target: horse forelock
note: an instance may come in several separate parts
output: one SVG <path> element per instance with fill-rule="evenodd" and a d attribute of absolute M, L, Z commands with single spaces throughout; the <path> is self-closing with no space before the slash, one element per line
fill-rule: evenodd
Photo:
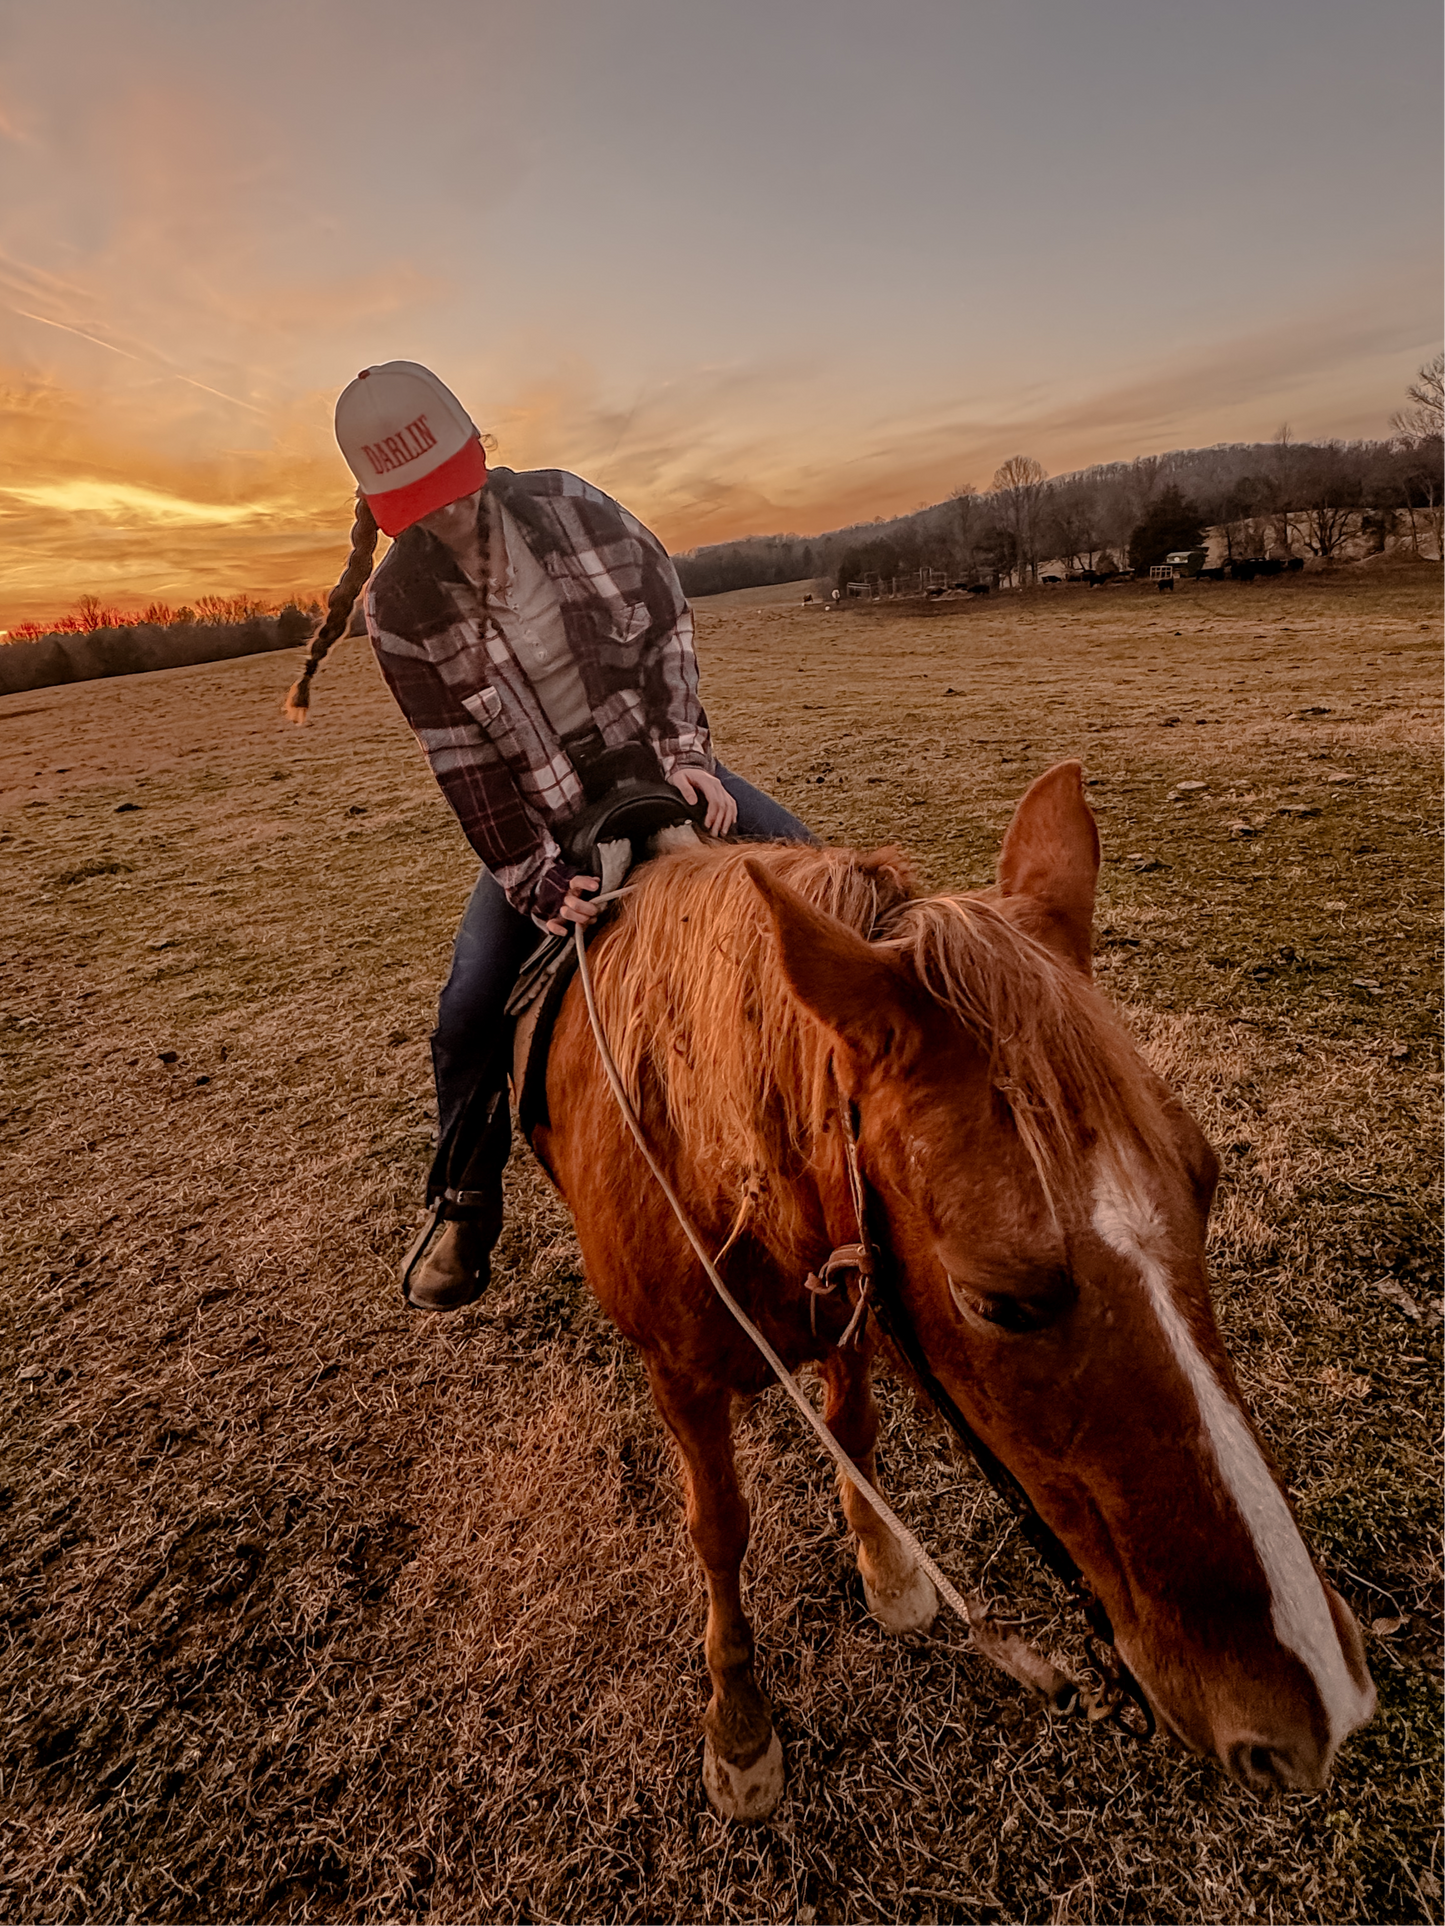
<path fill-rule="evenodd" d="M 638 1105 L 661 1105 L 696 1166 L 726 1191 L 742 1180 L 781 1177 L 811 1158 L 838 1103 L 830 1071 L 835 1038 L 794 996 L 783 969 L 769 912 L 743 863 L 758 860 L 802 896 L 904 964 L 933 999 L 963 1027 L 987 1057 L 992 1081 L 1055 1209 L 1065 1196 L 1087 1197 L 1098 1153 L 1125 1174 L 1140 1162 L 1175 1159 L 1158 1087 L 1108 1004 L 1083 978 L 1009 921 L 986 894 L 918 897 L 911 867 L 895 848 L 872 851 L 780 845 L 706 846 L 675 852 L 649 864 L 597 963 L 598 1004 L 625 1082 Z"/>
<path fill-rule="evenodd" d="M 1132 1039 L 1109 1004 L 1083 976 L 1008 919 L 992 892 L 937 895 L 906 902 L 893 916 L 879 946 L 902 957 L 931 996 L 954 1016 L 988 1058 L 991 1084 L 1007 1109 L 1051 1206 L 1087 1198 L 1099 1158 L 1116 1173 L 1118 1185 L 1127 1190 L 1141 1164 L 1178 1168 L 1178 1149 L 1163 1108 L 1168 1094 L 1146 1066 Z"/>

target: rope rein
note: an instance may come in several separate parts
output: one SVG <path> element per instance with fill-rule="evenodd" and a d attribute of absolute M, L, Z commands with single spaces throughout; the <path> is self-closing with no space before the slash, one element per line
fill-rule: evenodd
<path fill-rule="evenodd" d="M 774 1348 L 728 1288 L 650 1146 L 625 1089 L 597 1011 L 581 925 L 573 925 L 578 969 L 592 1031 L 611 1091 L 642 1156 L 659 1185 L 718 1297 L 761 1353 L 789 1397 L 848 1483 L 855 1488 L 933 1583 L 939 1595 L 968 1627 L 973 1645 L 995 1665 L 1040 1695 L 1056 1713 L 1069 1713 L 1080 1703 L 1080 1687 L 1026 1642 L 998 1627 L 980 1596 L 961 1594 L 836 1440 Z M 809 1276 L 813 1312 L 818 1294 L 835 1288 L 834 1270 L 857 1269 L 861 1279 L 859 1303 L 843 1340 L 856 1336 L 867 1315 L 874 1263 L 865 1220 L 865 1202 L 854 1133 L 845 1109 L 845 1134 L 850 1188 L 859 1226 L 859 1243 L 834 1250 L 820 1279 Z M 740 1233 L 748 1208 L 747 1199 L 719 1257 L 725 1254 Z"/>

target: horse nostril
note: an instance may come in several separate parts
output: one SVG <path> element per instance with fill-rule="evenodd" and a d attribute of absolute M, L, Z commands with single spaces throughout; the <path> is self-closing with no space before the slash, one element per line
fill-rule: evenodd
<path fill-rule="evenodd" d="M 1328 1768 L 1312 1753 L 1307 1760 L 1288 1748 L 1274 1747 L 1255 1739 L 1239 1739 L 1226 1749 L 1223 1760 L 1231 1776 L 1257 1791 L 1277 1791 L 1283 1789 L 1320 1789 L 1328 1780 Z"/>
<path fill-rule="evenodd" d="M 1227 1748 L 1224 1761 L 1229 1772 L 1235 1779 L 1255 1790 L 1276 1790 L 1281 1784 L 1275 1753 L 1266 1744 L 1241 1738 Z"/>

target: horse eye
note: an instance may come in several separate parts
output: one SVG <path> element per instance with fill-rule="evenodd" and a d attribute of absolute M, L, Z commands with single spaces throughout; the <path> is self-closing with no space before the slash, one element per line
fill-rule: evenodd
<path fill-rule="evenodd" d="M 1039 1330 L 1052 1321 L 1055 1313 L 1051 1303 L 1008 1297 L 994 1297 L 978 1301 L 979 1314 L 987 1321 L 1008 1332 L 1021 1334 Z"/>
<path fill-rule="evenodd" d="M 989 1293 L 966 1288 L 950 1278 L 950 1283 L 957 1301 L 982 1320 L 1008 1333 L 1022 1335 L 1044 1330 L 1054 1323 L 1073 1300 L 1074 1292 L 1071 1280 L 1062 1276 L 1045 1291 L 1023 1296 L 1006 1293 Z"/>

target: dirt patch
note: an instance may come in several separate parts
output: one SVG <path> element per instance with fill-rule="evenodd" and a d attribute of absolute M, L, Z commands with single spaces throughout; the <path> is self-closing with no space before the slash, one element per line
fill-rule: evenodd
<path fill-rule="evenodd" d="M 493 1291 L 449 1321 L 405 1314 L 393 1281 L 429 1155 L 427 1030 L 474 864 L 362 649 L 329 660 L 306 731 L 279 722 L 289 659 L 260 657 L 3 701 L 6 977 L 0 1023 L 7 1106 L 0 1586 L 6 1604 L 0 1919 L 1131 1919 L 1414 1920 L 1439 1914 L 1438 1386 L 1438 570 L 1108 595 L 1046 591 L 933 613 L 701 610 L 705 690 L 723 755 L 834 839 L 909 845 L 937 884 L 985 881 L 1014 799 L 1049 762 L 1082 754 L 1105 841 L 1100 976 L 1219 1146 L 1226 1171 L 1211 1246 L 1223 1328 L 1313 1546 L 1367 1626 L 1382 1711 L 1346 1749 L 1329 1793 L 1260 1802 L 1172 1749 L 1048 1720 L 953 1644 L 890 1640 L 865 1616 L 828 1478 L 775 1393 L 744 1419 L 742 1451 L 756 1511 L 747 1592 L 792 1777 L 775 1822 L 731 1831 L 709 1813 L 699 1782 L 702 1606 L 665 1441 L 636 1364 L 587 1296 L 567 1216 L 520 1157 Z M 883 1452 L 901 1509 L 956 1576 L 982 1573 L 1066 1657 L 1074 1634 L 1049 1587 L 942 1432 L 890 1390 Z"/>

